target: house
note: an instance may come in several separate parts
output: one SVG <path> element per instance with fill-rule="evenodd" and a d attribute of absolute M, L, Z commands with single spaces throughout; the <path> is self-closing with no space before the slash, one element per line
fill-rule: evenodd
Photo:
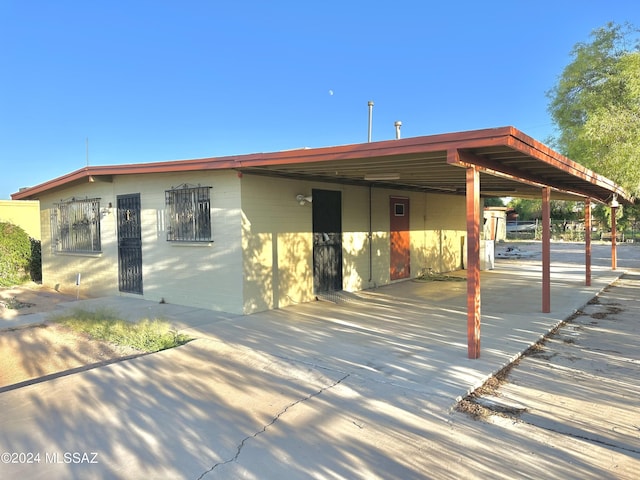
<path fill-rule="evenodd" d="M 337 183 L 309 179 L 266 176 L 238 169 L 235 164 L 248 161 L 242 157 L 231 160 L 205 160 L 111 167 L 89 167 L 35 189 L 41 204 L 43 283 L 59 289 L 73 291 L 79 273 L 84 294 L 91 296 L 140 295 L 146 299 L 243 314 L 314 300 L 317 294 L 335 290 L 362 290 L 418 275 L 425 269 L 448 271 L 461 268 L 464 227 L 464 197 L 386 187 Z"/>
<path fill-rule="evenodd" d="M 497 128 L 342 146 L 154 163 L 86 167 L 11 195 L 13 199 L 39 200 L 42 231 L 43 282 L 63 290 L 73 290 L 80 274 L 83 294 L 91 296 L 132 295 L 148 299 L 240 314 L 246 314 L 307 301 L 335 290 L 356 291 L 409 279 L 428 269 L 441 273 L 462 268 L 463 252 L 470 252 L 468 279 L 474 286 L 479 306 L 479 258 L 481 197 L 506 196 L 550 199 L 587 199 L 605 203 L 615 194 L 622 202 L 628 197 L 620 187 L 511 127 Z M 470 313 L 479 324 L 479 307 Z"/>

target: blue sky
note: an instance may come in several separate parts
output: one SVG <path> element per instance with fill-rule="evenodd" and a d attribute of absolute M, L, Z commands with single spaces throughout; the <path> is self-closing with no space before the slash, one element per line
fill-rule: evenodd
<path fill-rule="evenodd" d="M 589 32 L 610 22 L 640 24 L 640 5 L 637 0 L 433 1 L 374 2 L 354 0 L 297 1 L 111 0 L 106 1 L 0 0 L 0 199 L 7 199 L 21 187 L 35 185 L 86 166 L 88 141 L 90 166 L 184 159 L 366 142 L 369 100 L 374 100 L 372 140 L 394 139 L 394 121 L 402 120 L 402 137 L 512 125 L 543 142 L 553 131 L 545 94 L 570 60 L 570 51 L 577 42 L 589 40 Z"/>

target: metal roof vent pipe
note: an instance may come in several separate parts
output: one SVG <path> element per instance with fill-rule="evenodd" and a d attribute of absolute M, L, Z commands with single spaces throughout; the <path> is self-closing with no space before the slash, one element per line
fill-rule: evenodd
<path fill-rule="evenodd" d="M 394 124 L 396 132 L 396 139 L 400 139 L 401 137 L 401 130 L 402 122 L 400 121 L 396 121 Z"/>
<path fill-rule="evenodd" d="M 368 101 L 369 114 L 368 119 L 368 142 L 370 143 L 372 140 L 372 112 L 374 104 L 374 102 L 372 101 Z"/>

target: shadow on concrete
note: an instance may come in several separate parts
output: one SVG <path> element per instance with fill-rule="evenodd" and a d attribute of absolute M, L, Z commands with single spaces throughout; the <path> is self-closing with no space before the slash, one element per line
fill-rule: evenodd
<path fill-rule="evenodd" d="M 99 464 L 43 463 L 35 465 L 0 464 L 0 475 L 39 478 L 315 478 L 512 478 L 519 471 L 529 476 L 569 478 L 602 478 L 610 473 L 579 449 L 560 457 L 552 444 L 512 431 L 451 416 L 454 401 L 472 391 L 617 278 L 604 266 L 594 265 L 593 287 L 584 289 L 581 268 L 565 261 L 555 264 L 551 314 L 540 314 L 539 267 L 535 262 L 501 263 L 499 269 L 482 274 L 483 302 L 482 357 L 471 361 L 466 356 L 465 283 L 429 283 L 407 282 L 360 293 L 345 303 L 315 302 L 243 317 L 125 299 L 115 305 L 129 312 L 158 312 L 198 339 L 181 347 L 0 394 L 0 450 L 41 453 L 96 452 Z"/>

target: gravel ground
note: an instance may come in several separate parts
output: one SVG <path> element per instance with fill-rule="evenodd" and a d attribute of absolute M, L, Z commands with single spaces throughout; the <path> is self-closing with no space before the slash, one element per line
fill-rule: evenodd
<path fill-rule="evenodd" d="M 0 391 L 21 386 L 36 381 L 41 381 L 56 375 L 68 373 L 80 368 L 87 368 L 139 353 L 137 350 L 118 346 L 105 342 L 94 340 L 58 325 L 46 322 L 14 328 L 0 329 L 0 356 L 2 363 L 0 370 Z M 72 300 L 76 298 L 31 283 L 26 285 L 0 289 L 0 318 L 4 320 L 18 316 L 53 311 L 58 303 Z"/>

